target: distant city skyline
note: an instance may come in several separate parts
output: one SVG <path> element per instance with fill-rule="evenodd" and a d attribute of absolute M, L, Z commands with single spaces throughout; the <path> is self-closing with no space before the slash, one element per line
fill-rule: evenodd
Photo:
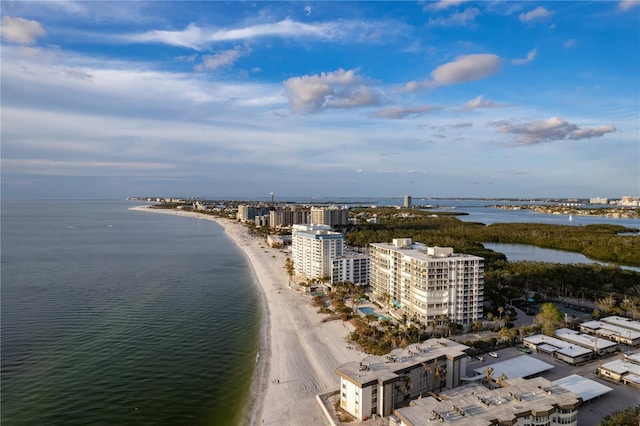
<path fill-rule="evenodd" d="M 2 198 L 116 198 L 157 194 L 202 197 L 329 197 L 395 197 L 578 198 L 640 196 L 640 2 L 633 0 L 598 2 L 502 2 L 450 0 L 411 2 L 155 2 L 3 1 L 1 31 L 1 88 Z"/>

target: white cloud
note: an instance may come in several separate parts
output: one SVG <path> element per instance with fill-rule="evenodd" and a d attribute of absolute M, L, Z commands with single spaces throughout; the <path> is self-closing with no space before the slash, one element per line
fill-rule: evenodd
<path fill-rule="evenodd" d="M 433 70 L 431 74 L 432 80 L 416 81 L 409 82 L 405 86 L 405 90 L 415 90 L 423 88 L 432 88 L 446 85 L 462 83 L 481 79 L 497 73 L 501 67 L 502 61 L 497 55 L 491 54 L 471 54 L 473 55 L 460 56 L 453 61 L 442 65 Z"/>
<path fill-rule="evenodd" d="M 440 109 L 440 108 L 435 106 L 423 105 L 425 106 L 403 107 L 383 109 L 375 113 L 374 116 L 380 118 L 399 119 L 422 114 L 425 113 Z"/>
<path fill-rule="evenodd" d="M 483 99 L 483 95 L 481 95 L 467 102 L 462 109 L 465 110 L 469 110 L 483 108 L 492 108 L 501 107 L 502 105 L 492 101 Z"/>
<path fill-rule="evenodd" d="M 469 0 L 440 0 L 436 2 L 431 2 L 425 6 L 424 10 L 442 10 L 446 9 L 450 7 L 454 7 L 464 3 L 468 1 Z"/>
<path fill-rule="evenodd" d="M 615 125 L 603 125 L 591 128 L 585 126 L 579 127 L 575 124 L 566 121 L 559 117 L 552 117 L 541 121 L 522 123 L 513 123 L 506 121 L 497 121 L 488 124 L 497 128 L 499 133 L 512 134 L 517 136 L 515 143 L 519 145 L 529 145 L 558 140 L 577 140 L 603 136 L 604 134 L 616 131 Z"/>
<path fill-rule="evenodd" d="M 373 89 L 366 85 L 364 79 L 357 74 L 357 70 L 347 70 L 340 69 L 334 72 L 324 72 L 319 75 L 308 75 L 300 77 L 292 77 L 284 82 L 290 102 L 292 111 L 301 113 L 318 112 L 325 108 L 351 108 L 378 104 L 378 95 Z"/>
<path fill-rule="evenodd" d="M 0 32 L 4 40 L 20 44 L 34 44 L 37 38 L 46 34 L 45 31 L 39 22 L 20 18 L 14 18 L 7 16 L 3 16 Z"/>
<path fill-rule="evenodd" d="M 640 1 L 638 0 L 621 0 L 619 4 L 619 8 L 624 11 L 628 10 L 637 6 L 640 5 Z"/>
<path fill-rule="evenodd" d="M 473 22 L 480 12 L 478 8 L 468 8 L 462 12 L 458 12 L 448 17 L 436 18 L 429 18 L 429 26 L 465 26 L 470 23 Z"/>
<path fill-rule="evenodd" d="M 102 161 L 72 160 L 57 160 L 38 158 L 30 158 L 12 159 L 2 158 L 2 167 L 5 173 L 13 173 L 54 176 L 109 176 L 138 175 L 150 172 L 168 172 L 176 167 L 169 162 L 165 163 L 125 161 L 112 162 Z"/>
<path fill-rule="evenodd" d="M 534 49 L 529 52 L 525 58 L 519 59 L 514 59 L 511 61 L 513 65 L 523 65 L 533 61 L 536 57 L 537 53 L 537 49 Z"/>
<path fill-rule="evenodd" d="M 379 39 L 390 34 L 402 33 L 404 26 L 398 23 L 353 21 L 346 21 L 324 22 L 309 24 L 287 18 L 278 22 L 254 25 L 241 28 L 226 28 L 222 29 L 204 28 L 192 23 L 188 25 L 186 29 L 177 31 L 155 30 L 137 34 L 131 34 L 120 37 L 124 41 L 140 43 L 158 43 L 191 48 L 197 50 L 202 50 L 211 43 L 246 40 L 264 37 L 306 37 L 324 40 L 370 41 Z"/>
<path fill-rule="evenodd" d="M 519 16 L 520 21 L 525 22 L 542 19 L 552 16 L 555 12 L 547 10 L 545 7 L 540 6 L 535 9 L 525 13 L 521 13 Z"/>
<path fill-rule="evenodd" d="M 577 40 L 575 39 L 570 39 L 568 40 L 567 40 L 563 43 L 563 47 L 568 49 L 576 45 L 577 44 Z"/>
<path fill-rule="evenodd" d="M 224 67 L 231 67 L 237 60 L 251 52 L 250 48 L 236 48 L 219 52 L 213 55 L 204 55 L 202 58 L 202 63 L 195 66 L 194 69 L 197 71 L 212 71 Z"/>

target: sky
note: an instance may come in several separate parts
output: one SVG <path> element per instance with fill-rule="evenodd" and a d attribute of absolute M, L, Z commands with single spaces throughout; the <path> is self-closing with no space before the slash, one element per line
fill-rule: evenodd
<path fill-rule="evenodd" d="M 640 2 L 635 0 L 590 2 L 440 1 L 211 2 L 1 1 L 1 189 L 3 198 L 118 198 L 130 196 L 229 197 L 332 197 L 375 196 L 454 197 L 603 197 L 640 196 Z"/>

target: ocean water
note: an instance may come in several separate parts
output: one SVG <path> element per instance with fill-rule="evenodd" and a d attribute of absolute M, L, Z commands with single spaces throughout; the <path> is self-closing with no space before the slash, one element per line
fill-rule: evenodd
<path fill-rule="evenodd" d="M 134 424 L 139 425 L 243 425 L 250 398 L 250 386 L 258 350 L 260 313 L 258 295 L 245 257 L 217 224 L 210 221 L 127 210 L 137 204 L 124 201 L 1 201 L 1 424 L 10 425 Z"/>

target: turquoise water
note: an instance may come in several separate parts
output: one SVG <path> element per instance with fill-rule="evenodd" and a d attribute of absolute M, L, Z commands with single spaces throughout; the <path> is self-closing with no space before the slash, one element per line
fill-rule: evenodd
<path fill-rule="evenodd" d="M 374 315 L 375 313 L 374 309 L 373 309 L 369 307 L 359 307 L 361 308 L 357 308 L 366 315 Z"/>
<path fill-rule="evenodd" d="M 370 307 L 360 307 L 359 310 L 366 315 L 375 315 L 377 316 L 379 320 L 390 320 L 391 318 L 387 316 L 379 314 L 376 314 L 374 309 Z"/>
<path fill-rule="evenodd" d="M 259 336 L 259 302 L 248 264 L 235 245 L 215 222 L 127 210 L 134 205 L 123 201 L 2 201 L 1 396 L 1 424 L 6 425 L 164 424 L 179 425 L 244 425 Z"/>

